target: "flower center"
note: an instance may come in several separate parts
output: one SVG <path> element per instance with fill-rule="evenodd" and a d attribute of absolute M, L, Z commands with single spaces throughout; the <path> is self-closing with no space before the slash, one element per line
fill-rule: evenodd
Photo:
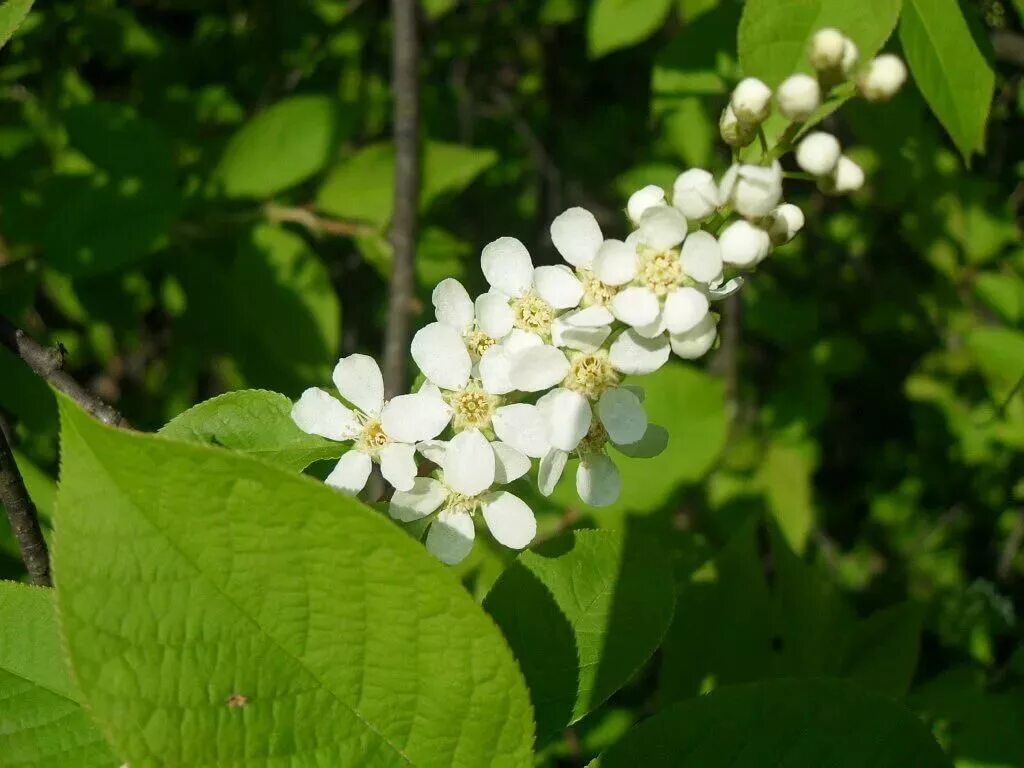
<path fill-rule="evenodd" d="M 389 439 L 386 433 L 385 433 L 379 420 L 370 420 L 365 424 L 361 433 L 356 442 L 356 447 L 364 453 L 376 458 L 381 450 L 388 444 Z"/>
<path fill-rule="evenodd" d="M 496 407 L 500 404 L 500 398 L 486 392 L 475 383 L 471 383 L 469 386 L 448 396 L 448 401 L 454 410 L 453 421 L 453 426 L 456 432 L 471 428 L 485 429 L 490 426 L 492 416 Z"/>
<path fill-rule="evenodd" d="M 469 496 L 451 491 L 445 503 L 445 508 L 454 512 L 463 512 L 470 515 L 474 515 L 479 505 L 479 500 L 477 496 Z"/>
<path fill-rule="evenodd" d="M 619 383 L 619 376 L 610 363 L 608 350 L 601 350 L 577 356 L 572 360 L 569 372 L 564 382 L 564 386 L 594 400 L 598 399 L 607 389 Z"/>
<path fill-rule="evenodd" d="M 468 332 L 465 337 L 465 344 L 474 362 L 478 361 L 488 349 L 497 343 L 495 339 L 479 330 Z"/>
<path fill-rule="evenodd" d="M 684 283 L 685 276 L 681 266 L 678 250 L 658 251 L 642 246 L 638 250 L 638 263 L 637 282 L 649 288 L 659 296 L 664 296 Z"/>
<path fill-rule="evenodd" d="M 549 333 L 551 324 L 555 316 L 553 308 L 537 295 L 533 293 L 529 293 L 511 302 L 514 316 L 513 325 L 520 329 L 543 336 Z"/>
<path fill-rule="evenodd" d="M 589 269 L 578 268 L 577 273 L 583 285 L 584 291 L 581 303 L 583 307 L 592 306 L 607 306 L 618 291 L 618 287 L 609 285 L 602 282 Z"/>
<path fill-rule="evenodd" d="M 578 445 L 577 450 L 580 455 L 584 455 L 602 453 L 608 440 L 608 435 L 605 429 L 599 420 L 595 418 L 592 422 L 590 429 L 587 434 Z"/>

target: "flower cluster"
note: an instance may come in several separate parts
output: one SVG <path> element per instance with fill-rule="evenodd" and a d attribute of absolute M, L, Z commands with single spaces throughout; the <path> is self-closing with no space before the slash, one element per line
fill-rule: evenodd
<path fill-rule="evenodd" d="M 655 372 L 673 355 L 692 361 L 716 344 L 718 316 L 711 306 L 741 288 L 743 275 L 769 256 L 773 248 L 792 239 L 805 224 L 801 209 L 782 200 L 784 172 L 779 160 L 795 145 L 796 163 L 828 193 L 850 192 L 863 184 L 863 172 L 841 152 L 838 140 L 822 131 L 803 134 L 828 90 L 852 76 L 867 99 L 889 98 L 906 77 L 900 60 L 880 55 L 858 74 L 856 46 L 836 30 L 826 29 L 815 34 L 809 59 L 819 76 L 796 74 L 784 81 L 775 94 L 762 81 L 749 77 L 737 85 L 720 121 L 723 140 L 737 150 L 762 136 L 761 160 L 735 163 L 718 179 L 699 167 L 680 173 L 670 192 L 650 184 L 633 193 L 625 207 L 631 230 L 621 239 L 607 236 L 591 211 L 570 207 L 550 224 L 551 241 L 565 263 L 535 266 L 526 245 L 504 236 L 483 247 L 479 262 L 490 290 L 474 298 L 458 280 L 444 279 L 432 291 L 435 320 L 414 334 L 410 352 L 424 379 L 417 391 L 385 401 L 381 372 L 373 358 L 357 354 L 341 359 L 334 371 L 334 385 L 351 408 L 321 389 L 307 389 L 293 408 L 293 420 L 305 432 L 353 444 L 325 481 L 350 495 L 363 490 L 375 462 L 394 491 L 389 503 L 390 517 L 405 523 L 430 517 L 425 546 L 443 562 L 457 564 L 472 550 L 478 511 L 495 540 L 515 550 L 529 545 L 536 533 L 536 520 L 528 504 L 505 487 L 528 474 L 537 460 L 536 481 L 541 494 L 550 495 L 572 457 L 579 459 L 574 481 L 581 500 L 598 508 L 617 501 L 621 476 L 608 446 L 629 457 L 653 457 L 666 446 L 666 430 L 647 421 L 643 390 L 625 379 Z M 780 113 L 792 122 L 769 149 L 761 126 L 772 110 L 773 95 Z"/>

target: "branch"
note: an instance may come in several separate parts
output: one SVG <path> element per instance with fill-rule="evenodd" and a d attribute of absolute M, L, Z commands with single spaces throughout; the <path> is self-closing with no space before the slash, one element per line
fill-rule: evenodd
<path fill-rule="evenodd" d="M 1024 35 L 1008 30 L 995 30 L 991 36 L 995 58 L 999 61 L 1011 64 L 1024 68 Z"/>
<path fill-rule="evenodd" d="M 56 389 L 68 396 L 94 417 L 110 425 L 125 428 L 131 428 L 129 424 L 119 412 L 83 387 L 63 370 L 64 356 L 63 349 L 59 347 L 49 348 L 40 344 L 16 327 L 6 317 L 0 316 L 0 342 L 18 356 L 38 375 Z"/>
<path fill-rule="evenodd" d="M 319 215 L 308 207 L 294 207 L 284 206 L 273 203 L 269 203 L 264 206 L 264 213 L 267 219 L 272 222 L 284 222 L 297 223 L 317 235 L 324 234 L 349 237 L 368 234 L 374 231 L 372 227 L 363 224 L 335 219 Z"/>
<path fill-rule="evenodd" d="M 4 430 L 0 427 L 0 500 L 5 508 L 32 584 L 51 587 L 49 555 L 39 523 L 37 511 L 28 493 L 14 458 L 13 452 Z"/>
<path fill-rule="evenodd" d="M 404 388 L 410 331 L 410 317 L 414 295 L 414 265 L 419 187 L 418 111 L 416 0 L 391 0 L 393 30 L 392 55 L 392 88 L 394 97 L 395 186 L 391 240 L 395 252 L 389 294 L 389 306 L 383 358 L 383 374 L 387 393 L 392 397 Z"/>

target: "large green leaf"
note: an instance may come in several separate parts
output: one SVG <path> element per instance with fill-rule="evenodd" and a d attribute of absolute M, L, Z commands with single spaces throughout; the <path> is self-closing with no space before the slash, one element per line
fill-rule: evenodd
<path fill-rule="evenodd" d="M 0 7 L 0 47 L 5 44 L 24 20 L 33 5 L 34 0 L 6 0 Z"/>
<path fill-rule="evenodd" d="M 899 15 L 902 0 L 803 0 L 748 0 L 744 6 L 738 34 L 738 49 L 741 67 L 745 75 L 757 77 L 774 87 L 796 71 L 812 72 L 808 59 L 810 41 L 815 32 L 824 27 L 836 27 L 853 40 L 858 47 L 861 61 L 865 61 L 875 55 L 892 33 Z"/>
<path fill-rule="evenodd" d="M 336 102 L 332 97 L 324 95 L 303 95 L 284 99 L 252 118 L 230 140 L 216 170 L 214 179 L 224 194 L 230 197 L 266 197 L 300 183 L 325 167 L 331 158 L 338 123 Z"/>
<path fill-rule="evenodd" d="M 292 401 L 281 394 L 264 390 L 243 390 L 220 395 L 197 405 L 175 417 L 160 430 L 160 434 L 173 439 L 216 445 L 253 456 L 286 469 L 301 470 L 317 460 L 339 457 L 345 450 L 345 445 L 301 432 L 291 418 Z"/>
<path fill-rule="evenodd" d="M 655 541 L 629 534 L 582 530 L 551 541 L 522 555 L 502 574 L 485 599 L 484 606 L 504 632 L 526 678 L 536 714 L 538 737 L 544 739 L 592 711 L 625 683 L 654 652 L 668 628 L 674 608 L 671 562 Z"/>
<path fill-rule="evenodd" d="M 110 752 L 100 734 L 78 703 L 76 693 L 67 675 L 57 627 L 52 590 L 0 581 L 0 764 L 27 768 L 112 768 L 120 763 Z"/>
<path fill-rule="evenodd" d="M 133 765 L 242 766 L 530 766 L 533 729 L 528 695 L 520 673 L 499 631 L 453 577 L 418 544 L 378 513 L 308 477 L 279 471 L 263 462 L 223 451 L 114 429 L 99 424 L 62 398 L 62 475 L 58 498 L 54 560 L 61 627 L 74 674 L 89 708 L 121 755 Z"/>
<path fill-rule="evenodd" d="M 883 697 L 837 681 L 781 680 L 724 689 L 672 706 L 639 725 L 598 759 L 599 768 L 692 768 L 866 768 L 950 768 L 951 764 L 922 723 L 899 705 Z"/>
<path fill-rule="evenodd" d="M 995 83 L 995 77 L 985 31 L 980 24 L 970 24 L 957 0 L 906 0 L 900 24 L 900 40 L 916 84 L 966 160 L 975 152 L 984 152 L 985 130 Z"/>
<path fill-rule="evenodd" d="M 591 57 L 597 58 L 613 51 L 633 45 L 650 37 L 663 23 L 672 7 L 672 0 L 593 0 L 589 13 L 587 32 L 588 46 Z"/>

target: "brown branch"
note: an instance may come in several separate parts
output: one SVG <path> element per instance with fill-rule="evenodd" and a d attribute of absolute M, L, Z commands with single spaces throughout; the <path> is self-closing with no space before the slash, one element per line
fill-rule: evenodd
<path fill-rule="evenodd" d="M 37 511 L 28 493 L 14 457 L 13 451 L 4 430 L 0 427 L 0 500 L 5 508 L 32 584 L 51 587 L 49 555 L 39 523 Z"/>
<path fill-rule="evenodd" d="M 386 391 L 389 396 L 397 395 L 405 386 L 406 362 L 409 355 L 410 319 L 414 294 L 414 265 L 417 225 L 417 207 L 419 191 L 418 105 L 416 7 L 416 0 L 391 0 L 393 30 L 392 53 L 392 87 L 394 102 L 395 185 L 391 240 L 394 250 L 393 268 L 389 293 L 389 307 L 383 358 L 383 373 Z"/>
<path fill-rule="evenodd" d="M 0 342 L 18 356 L 39 376 L 45 380 L 52 386 L 72 399 L 85 410 L 99 420 L 110 425 L 125 428 L 131 428 L 129 424 L 119 412 L 82 386 L 63 370 L 64 354 L 61 347 L 51 348 L 43 346 L 16 327 L 5 317 L 0 316 Z"/>
<path fill-rule="evenodd" d="M 1011 64 L 1024 68 L 1024 35 L 1008 30 L 997 30 L 992 33 L 991 38 L 995 57 L 998 61 Z"/>
<path fill-rule="evenodd" d="M 322 216 L 307 207 L 296 207 L 284 206 L 269 202 L 264 208 L 264 214 L 269 221 L 278 223 L 283 222 L 297 223 L 314 233 L 318 235 L 324 234 L 348 237 L 369 234 L 375 231 L 373 227 L 361 223 L 345 221 Z"/>

